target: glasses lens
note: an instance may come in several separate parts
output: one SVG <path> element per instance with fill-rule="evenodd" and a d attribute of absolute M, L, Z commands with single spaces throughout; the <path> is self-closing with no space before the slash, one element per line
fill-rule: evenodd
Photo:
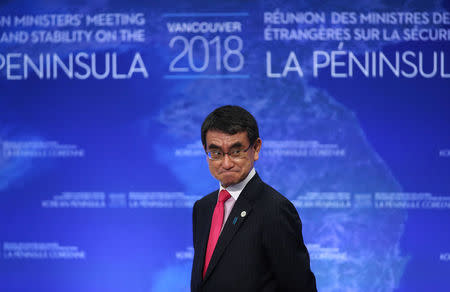
<path fill-rule="evenodd" d="M 208 156 L 213 160 L 218 160 L 222 159 L 223 154 L 221 152 L 217 151 L 210 151 L 212 152 L 208 152 Z"/>
<path fill-rule="evenodd" d="M 243 154 L 242 150 L 236 150 L 232 151 L 229 153 L 230 157 L 235 158 L 241 158 L 242 156 L 242 152 Z"/>

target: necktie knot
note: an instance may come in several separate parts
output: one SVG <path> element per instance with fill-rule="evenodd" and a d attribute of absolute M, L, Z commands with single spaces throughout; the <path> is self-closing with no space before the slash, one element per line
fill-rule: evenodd
<path fill-rule="evenodd" d="M 224 189 L 220 191 L 219 196 L 219 202 L 223 203 L 224 202 L 228 200 L 231 196 L 229 192 L 226 190 Z"/>

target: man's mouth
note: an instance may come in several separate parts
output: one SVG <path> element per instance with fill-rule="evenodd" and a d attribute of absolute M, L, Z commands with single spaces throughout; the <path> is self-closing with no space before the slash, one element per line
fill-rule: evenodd
<path fill-rule="evenodd" d="M 231 174 L 236 173 L 236 171 L 223 171 L 219 174 Z"/>

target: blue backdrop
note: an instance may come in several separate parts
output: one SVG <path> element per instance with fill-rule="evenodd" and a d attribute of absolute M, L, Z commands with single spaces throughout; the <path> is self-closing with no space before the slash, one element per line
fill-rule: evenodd
<path fill-rule="evenodd" d="M 450 116 L 450 17 L 448 1 L 208 1 L 145 3 L 138 1 L 23 1 L 0 2 L 0 291 L 153 291 L 188 291 L 192 261 L 191 209 L 195 201 L 219 186 L 210 175 L 200 140 L 200 125 L 207 114 L 219 105 L 236 104 L 245 107 L 257 118 L 263 142 L 261 156 L 255 167 L 263 179 L 293 201 L 302 219 L 304 239 L 310 253 L 319 291 L 447 291 L 450 284 Z"/>

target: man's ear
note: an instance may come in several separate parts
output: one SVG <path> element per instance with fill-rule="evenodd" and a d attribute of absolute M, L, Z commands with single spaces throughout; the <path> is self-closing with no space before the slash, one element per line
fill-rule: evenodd
<path fill-rule="evenodd" d="M 255 161 L 259 159 L 259 153 L 261 149 L 262 144 L 262 140 L 259 138 L 258 137 L 253 146 L 254 152 L 254 159 Z"/>

